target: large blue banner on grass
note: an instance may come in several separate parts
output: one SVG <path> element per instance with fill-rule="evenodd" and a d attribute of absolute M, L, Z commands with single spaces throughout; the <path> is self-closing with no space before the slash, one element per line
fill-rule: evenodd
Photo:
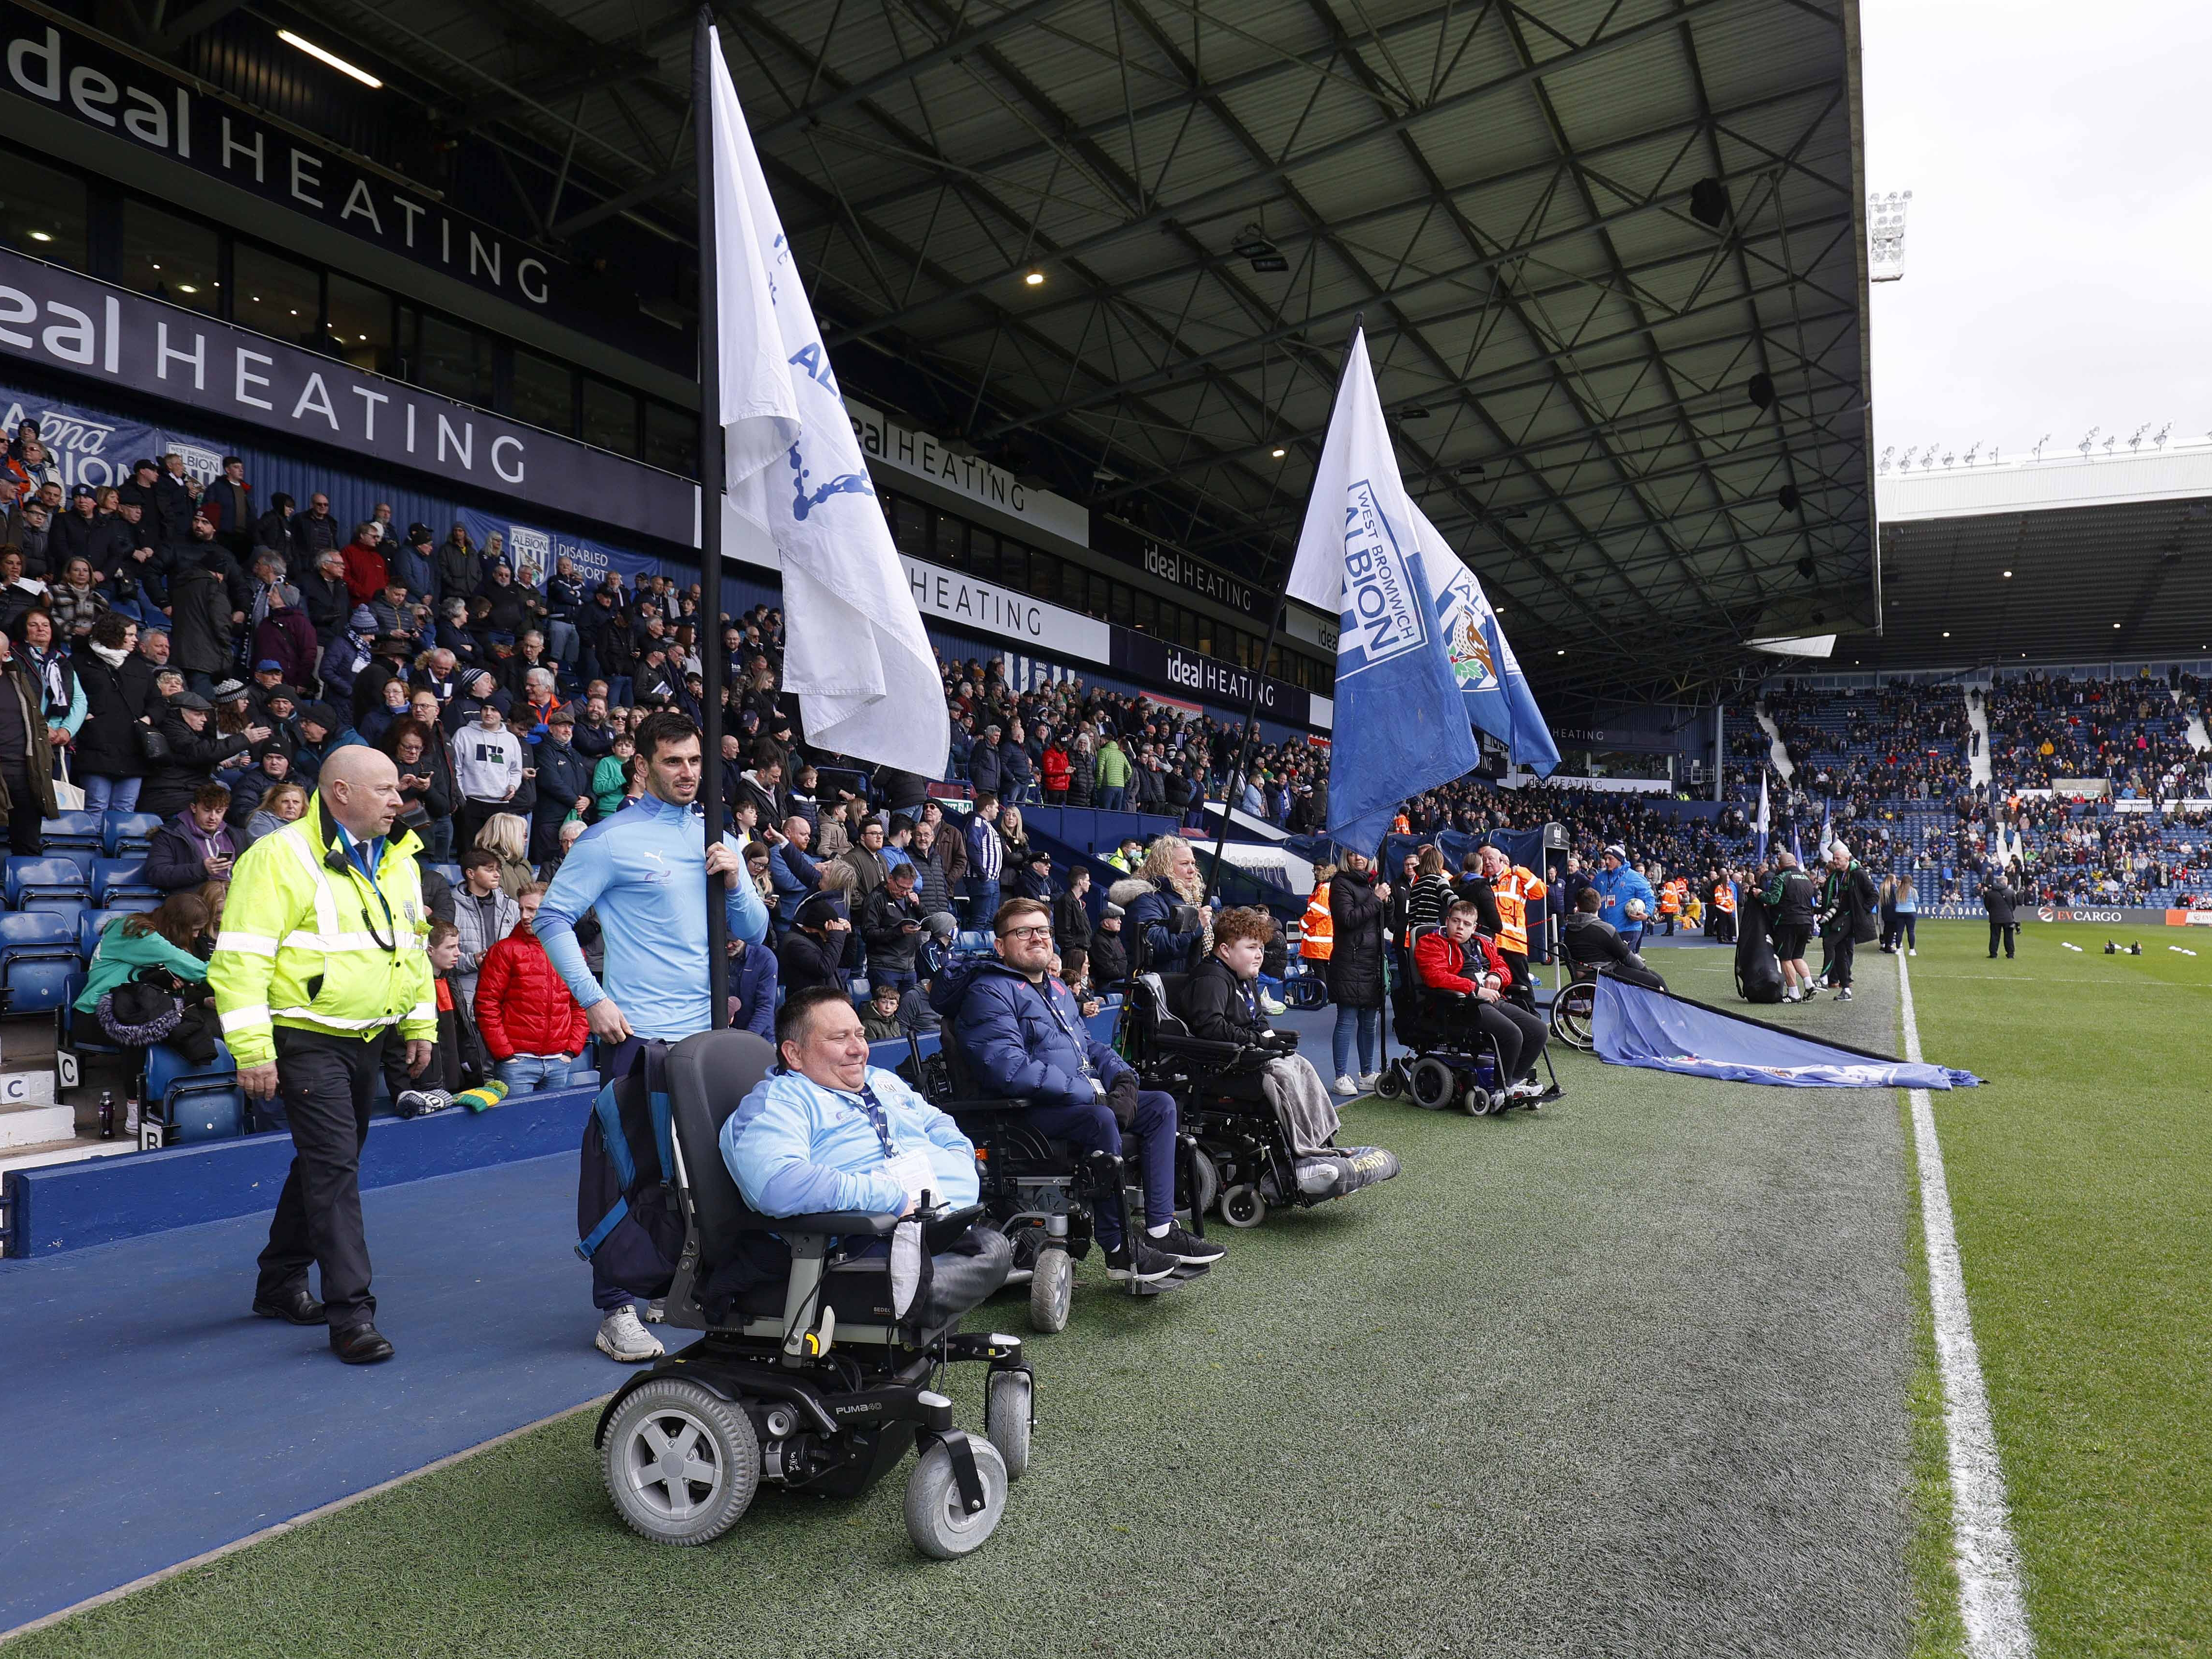
<path fill-rule="evenodd" d="M 1640 1066 L 1727 1080 L 1790 1087 L 1914 1088 L 1942 1090 L 1977 1085 L 1980 1080 L 1970 1073 L 1934 1065 L 1907 1062 L 1819 1040 L 1677 996 L 1602 976 L 1597 981 L 1593 1028 L 1596 1053 L 1607 1063 Z"/>

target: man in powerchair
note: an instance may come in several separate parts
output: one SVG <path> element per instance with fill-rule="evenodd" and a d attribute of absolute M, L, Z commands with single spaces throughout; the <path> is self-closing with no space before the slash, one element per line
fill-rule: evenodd
<path fill-rule="evenodd" d="M 1041 900 L 1017 898 L 1001 903 L 993 921 L 998 960 L 941 974 L 931 1000 L 979 1087 L 992 1097 L 1027 1098 L 1030 1127 L 1084 1151 L 1121 1155 L 1124 1135 L 1135 1139 L 1145 1197 L 1146 1226 L 1137 1239 L 1126 1239 L 1113 1209 L 1101 1206 L 1093 1222 L 1110 1279 L 1154 1283 L 1188 1267 L 1206 1267 L 1226 1255 L 1220 1245 L 1187 1233 L 1173 1218 L 1178 1115 L 1173 1096 L 1139 1089 L 1134 1069 L 1088 1032 L 1073 994 L 1048 972 L 1053 949 L 1049 908 Z"/>
<path fill-rule="evenodd" d="M 927 1193 L 933 1204 L 959 1211 L 976 1203 L 979 1188 L 975 1148 L 953 1122 L 890 1072 L 871 1066 L 860 1017 L 840 987 L 805 988 L 789 995 L 775 1019 L 779 1067 L 748 1092 L 720 1130 L 722 1156 L 750 1208 L 769 1218 L 836 1212 L 909 1215 Z M 927 1304 L 918 1314 L 922 1327 L 935 1326 L 976 1304 L 1003 1285 L 1012 1261 L 1012 1246 L 1000 1230 L 983 1223 L 948 1242 L 933 1239 Z M 894 1281 L 919 1273 L 917 1229 L 903 1228 L 874 1248 L 891 1250 Z M 916 1249 L 916 1261 L 901 1259 L 907 1249 Z"/>
<path fill-rule="evenodd" d="M 1507 1090 L 1509 1104 L 1539 1098 L 1545 1092 L 1534 1072 L 1547 1042 L 1549 1030 L 1542 1018 L 1506 999 L 1504 988 L 1510 982 L 1510 970 L 1495 945 L 1475 931 L 1480 908 L 1472 901 L 1460 900 L 1449 906 L 1442 930 L 1423 935 L 1415 946 L 1415 965 L 1423 986 L 1432 991 L 1457 993 L 1468 1000 L 1459 1014 L 1497 1045 L 1501 1078 L 1510 1080 Z"/>
<path fill-rule="evenodd" d="M 1626 982 L 1657 991 L 1667 989 L 1662 977 L 1649 967 L 1638 951 L 1631 949 L 1613 927 L 1599 916 L 1602 896 L 1595 887 L 1586 887 L 1577 896 L 1575 908 L 1564 921 L 1561 945 L 1571 963 L 1578 969 L 1603 970 Z"/>
<path fill-rule="evenodd" d="M 1273 1109 L 1290 1142 L 1301 1189 L 1310 1197 L 1340 1196 L 1398 1174 L 1398 1159 L 1384 1148 L 1338 1146 L 1340 1116 L 1328 1088 L 1312 1062 L 1290 1046 L 1294 1040 L 1269 1028 L 1258 1001 L 1255 985 L 1277 924 L 1267 910 L 1255 907 L 1227 909 L 1214 921 L 1212 951 L 1180 986 L 1180 1012 L 1190 1036 L 1252 1050 L 1275 1050 L 1258 1066 L 1242 1066 L 1206 1079 L 1211 1087 L 1227 1098 L 1263 1101 Z M 1276 1201 L 1264 1182 L 1261 1191 Z"/>

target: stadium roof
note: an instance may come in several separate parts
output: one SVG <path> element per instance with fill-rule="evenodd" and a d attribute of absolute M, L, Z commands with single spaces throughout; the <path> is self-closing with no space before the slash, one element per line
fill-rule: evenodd
<path fill-rule="evenodd" d="M 1418 499 L 1489 587 L 1524 662 L 1551 690 L 1686 691 L 1758 659 L 1747 641 L 1871 617 L 1865 283 L 1856 0 L 719 0 L 725 51 L 845 382 L 857 392 L 1231 568 L 1267 579 L 1292 550 L 1350 319 L 1361 312 Z M 394 83 L 442 121 L 495 136 L 523 205 L 555 244 L 620 222 L 682 241 L 690 225 L 690 7 L 630 0 L 319 0 L 313 22 L 400 66 Z"/>
<path fill-rule="evenodd" d="M 2212 652 L 2212 445 L 2131 453 L 2061 456 L 2023 464 L 1922 471 L 1879 479 L 1884 633 L 1845 635 L 1825 666 L 1839 670 L 2002 667 L 2007 664 L 2085 664 L 2118 659 L 2182 660 Z"/>

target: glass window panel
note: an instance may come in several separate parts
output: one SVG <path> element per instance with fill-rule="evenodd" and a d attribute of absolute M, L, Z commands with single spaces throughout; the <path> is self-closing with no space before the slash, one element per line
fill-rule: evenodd
<path fill-rule="evenodd" d="M 1060 562 L 1057 557 L 1037 550 L 1030 550 L 1028 592 L 1034 597 L 1050 601 L 1056 597 L 1059 587 Z"/>
<path fill-rule="evenodd" d="M 1149 592 L 1141 592 L 1135 594 L 1133 626 L 1138 630 L 1151 633 L 1157 632 L 1158 605 L 1156 596 Z"/>
<path fill-rule="evenodd" d="M 1214 654 L 1215 642 L 1214 629 L 1216 625 L 1213 619 L 1202 614 L 1194 615 L 1193 622 L 1194 635 L 1188 642 L 1200 653 L 1210 656 Z"/>
<path fill-rule="evenodd" d="M 40 165 L 12 149 L 0 149 L 0 243 L 37 258 L 81 270 L 87 264 L 88 211 L 86 186 L 80 178 Z"/>
<path fill-rule="evenodd" d="M 930 515 L 926 508 L 912 499 L 901 496 L 886 497 L 893 510 L 893 538 L 897 550 L 907 556 L 926 560 L 930 557 Z"/>
<path fill-rule="evenodd" d="M 319 344 L 320 272 L 240 240 L 234 244 L 232 319 L 240 325 L 276 339 L 314 348 Z"/>
<path fill-rule="evenodd" d="M 1176 637 L 1185 647 L 1196 648 L 1197 613 L 1187 608 L 1179 608 L 1179 623 Z"/>
<path fill-rule="evenodd" d="M 1061 582 L 1057 601 L 1067 608 L 1081 612 L 1085 609 L 1089 573 L 1082 566 L 1066 561 L 1061 566 Z"/>
<path fill-rule="evenodd" d="M 968 536 L 969 526 L 963 520 L 949 514 L 939 512 L 933 514 L 934 529 L 932 557 L 940 564 L 988 577 L 995 574 L 994 558 L 988 568 L 978 568 Z"/>
<path fill-rule="evenodd" d="M 1116 582 L 1111 585 L 1110 596 L 1110 620 L 1115 624 L 1126 627 L 1133 625 L 1134 591 L 1125 584 Z"/>
<path fill-rule="evenodd" d="M 333 350 L 352 366 L 373 372 L 392 373 L 396 367 L 396 349 L 393 331 L 393 304 L 388 294 L 332 271 L 327 276 L 327 312 Z"/>
<path fill-rule="evenodd" d="M 557 434 L 573 436 L 575 428 L 574 398 L 574 372 L 568 366 L 517 348 L 514 353 L 511 386 L 512 413 L 517 419 Z"/>
<path fill-rule="evenodd" d="M 121 218 L 121 280 L 130 288 L 182 306 L 213 314 L 220 301 L 217 235 L 212 228 L 196 224 L 134 199 L 125 199 Z"/>
<path fill-rule="evenodd" d="M 1090 616 L 1099 620 L 1108 620 L 1111 609 L 1112 581 L 1102 573 L 1091 572 L 1088 579 L 1088 598 L 1084 608 Z"/>
<path fill-rule="evenodd" d="M 697 417 L 693 412 L 647 399 L 646 403 L 646 460 L 650 464 L 685 477 L 696 477 L 698 467 Z"/>
<path fill-rule="evenodd" d="M 998 581 L 1000 586 L 1017 592 L 1024 591 L 1027 586 L 1028 565 L 1028 550 L 1018 543 L 1002 539 L 1000 544 L 998 567 Z"/>
<path fill-rule="evenodd" d="M 584 441 L 622 455 L 635 457 L 638 451 L 637 428 L 638 399 L 634 393 L 586 376 L 583 381 L 582 435 Z"/>
<path fill-rule="evenodd" d="M 458 400 L 485 407 L 492 403 L 492 342 L 487 335 L 425 313 L 421 320 L 421 347 L 416 382 L 428 389 Z"/>

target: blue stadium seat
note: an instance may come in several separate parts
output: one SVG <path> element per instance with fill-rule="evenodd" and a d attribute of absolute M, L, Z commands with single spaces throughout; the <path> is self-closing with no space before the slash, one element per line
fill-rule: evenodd
<path fill-rule="evenodd" d="M 216 1060 L 207 1066 L 195 1066 L 167 1044 L 155 1044 L 146 1049 L 143 1108 L 165 1126 L 167 1141 L 173 1145 L 238 1136 L 246 1132 L 246 1099 L 237 1084 L 235 1063 L 226 1045 L 218 1042 Z"/>
<path fill-rule="evenodd" d="M 88 966 L 94 958 L 106 927 L 124 913 L 88 908 L 81 913 L 78 919 L 78 941 L 81 957 Z"/>
<path fill-rule="evenodd" d="M 143 878 L 144 860 L 143 857 L 101 858 L 94 860 L 91 872 L 91 897 L 96 906 L 113 907 L 125 900 L 148 900 L 146 908 L 160 903 L 165 896 L 161 890 L 147 884 Z"/>
<path fill-rule="evenodd" d="M 9 910 L 65 908 L 73 913 L 89 901 L 89 872 L 80 868 L 72 860 L 59 857 L 16 856 L 7 859 L 4 890 Z"/>
<path fill-rule="evenodd" d="M 48 859 L 61 860 L 75 865 L 84 878 L 89 882 L 93 867 L 99 855 L 96 847 L 57 847 L 49 842 L 43 855 Z"/>
<path fill-rule="evenodd" d="M 42 840 L 48 851 L 80 848 L 95 852 L 101 850 L 104 845 L 103 815 L 87 811 L 64 810 L 42 824 Z"/>
<path fill-rule="evenodd" d="M 111 857 L 135 855 L 142 860 L 150 847 L 151 838 L 163 821 L 156 815 L 110 811 L 104 815 L 101 843 L 105 853 Z"/>
<path fill-rule="evenodd" d="M 80 983 L 79 926 L 75 916 L 35 912 L 0 912 L 0 1013 L 15 1014 L 50 1012 L 66 1005 Z"/>
<path fill-rule="evenodd" d="M 458 892 L 463 885 L 464 876 L 460 866 L 458 863 L 433 863 L 429 867 L 445 878 L 450 886 Z"/>

